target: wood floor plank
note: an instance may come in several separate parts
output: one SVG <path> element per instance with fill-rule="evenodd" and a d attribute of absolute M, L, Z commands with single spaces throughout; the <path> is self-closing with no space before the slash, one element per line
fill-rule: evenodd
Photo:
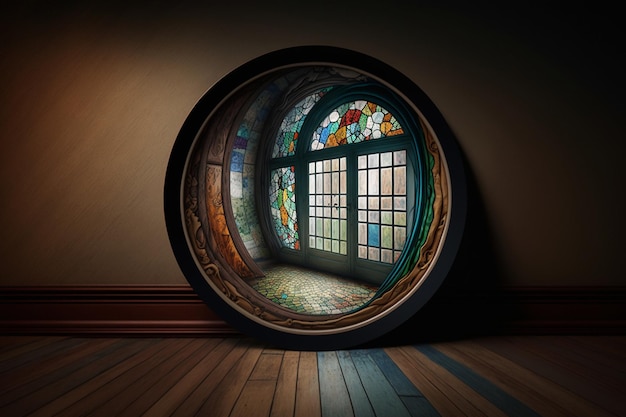
<path fill-rule="evenodd" d="M 385 348 L 386 352 L 412 382 L 426 397 L 441 416 L 481 416 L 486 415 L 481 412 L 457 391 L 454 386 L 460 383 L 455 377 L 446 374 L 445 370 L 433 363 L 426 357 L 418 352 L 413 347 L 407 346 L 399 347 Z"/>
<path fill-rule="evenodd" d="M 296 393 L 295 411 L 294 416 L 321 417 L 321 410 L 318 372 L 317 367 L 317 357 L 316 352 L 308 351 L 303 351 L 300 355 Z"/>
<path fill-rule="evenodd" d="M 104 348 L 115 343 L 115 339 L 106 338 L 90 340 L 88 343 L 80 343 L 59 353 L 51 356 L 47 359 L 29 363 L 22 366 L 3 373 L 0 379 L 0 392 L 9 390 L 31 381 L 38 379 L 49 373 L 53 372 L 68 366 L 77 361 L 95 354 Z"/>
<path fill-rule="evenodd" d="M 156 340 L 150 345 L 123 363 L 124 371 L 113 379 L 63 410 L 63 414 L 68 417 L 89 415 L 93 416 L 99 414 L 109 416 L 111 410 L 101 407 L 105 403 L 114 401 L 125 392 L 131 392 L 137 395 L 141 394 L 146 387 L 142 380 L 146 374 L 184 347 L 190 341 L 185 339 Z"/>
<path fill-rule="evenodd" d="M 391 348 L 385 348 L 385 351 L 394 362 L 402 371 L 418 390 L 423 393 L 438 413 L 443 416 L 466 416 L 453 401 L 439 389 L 438 384 L 430 380 L 428 370 L 417 361 L 414 353 L 411 348 L 403 347 L 395 347 Z"/>
<path fill-rule="evenodd" d="M 412 383 L 408 380 L 404 374 L 382 349 L 370 349 L 367 354 L 371 357 L 390 383 L 398 395 L 403 396 L 423 396 Z"/>
<path fill-rule="evenodd" d="M 380 369 L 369 355 L 366 350 L 352 350 L 350 354 L 373 409 L 376 415 L 400 417 L 410 417 L 410 414 L 406 407 Z"/>
<path fill-rule="evenodd" d="M 155 380 L 153 384 L 142 393 L 136 396 L 130 404 L 116 414 L 117 417 L 134 417 L 142 415 L 149 409 L 173 387 L 205 357 L 208 352 L 212 351 L 221 340 L 220 338 L 202 338 L 193 340 L 188 350 L 183 350 L 181 355 L 177 355 L 173 360 L 167 362 L 168 365 L 158 372 L 155 376 Z"/>
<path fill-rule="evenodd" d="M 85 373 L 93 376 L 79 385 L 59 396 L 49 403 L 34 412 L 30 417 L 46 417 L 54 415 L 68 409 L 72 405 L 93 393 L 105 389 L 107 385 L 126 372 L 130 367 L 129 363 L 141 360 L 134 356 L 149 348 L 150 344 L 154 344 L 155 339 L 137 339 L 135 343 L 129 344 L 102 358 L 102 365 L 96 362 L 84 368 Z M 131 396 L 133 400 L 131 407 L 136 403 L 142 404 L 133 394 L 131 389 L 120 393 L 122 398 L 125 396 Z M 96 410 L 91 413 L 95 414 L 102 410 L 102 412 L 107 413 L 110 402 L 105 402 Z M 117 413 L 110 413 L 107 415 L 124 415 L 124 410 Z M 160 369 L 159 365 L 153 369 Z M 114 405 L 114 409 L 120 409 Z M 142 414 L 131 414 L 135 416 Z"/>
<path fill-rule="evenodd" d="M 526 345 L 532 336 L 519 337 L 505 337 L 481 339 L 480 344 L 521 367 L 531 370 L 533 374 L 540 376 L 544 386 L 544 393 L 549 396 L 553 401 L 575 413 L 586 413 L 585 415 L 603 416 L 610 415 L 603 406 L 612 409 L 623 407 L 623 402 L 608 394 L 605 399 L 606 403 L 601 405 L 586 399 L 592 391 L 599 396 L 603 396 L 607 393 L 598 392 L 583 379 L 539 355 L 533 349 Z M 533 377 L 529 374 L 528 378 Z"/>
<path fill-rule="evenodd" d="M 368 397 L 362 384 L 360 378 L 349 351 L 338 351 L 337 354 L 338 360 L 341 367 L 346 385 L 351 401 L 354 414 L 355 417 L 374 417 L 375 414 Z"/>
<path fill-rule="evenodd" d="M 623 364 L 626 359 L 626 335 L 596 335 L 592 336 L 588 335 L 572 335 L 568 337 L 575 339 L 580 343 L 585 343 L 592 346 L 596 349 L 600 350 L 611 356 L 615 356 L 615 360 L 616 360 Z"/>
<path fill-rule="evenodd" d="M 80 370 L 84 366 L 93 360 L 91 354 L 95 352 L 88 348 L 89 344 L 81 339 L 77 339 L 73 347 L 66 345 L 62 350 L 61 355 L 57 349 L 54 355 L 46 360 L 40 358 L 34 362 L 30 362 L 15 371 L 22 372 L 26 376 L 26 380 L 15 386 L 4 390 L 0 394 L 0 407 L 10 403 L 13 407 L 17 407 L 21 404 L 30 409 L 34 409 L 35 404 L 44 404 L 55 395 L 53 389 L 56 391 L 66 389 L 65 385 L 61 381 L 65 381 L 69 375 Z M 81 349 L 86 346 L 87 353 L 82 356 L 75 356 L 75 361 L 68 363 L 62 368 L 53 368 L 49 372 L 41 374 L 37 373 L 37 366 L 41 366 L 48 369 L 47 365 L 56 361 L 62 358 L 64 353 L 73 352 L 73 349 Z M 120 340 L 112 340 L 115 342 L 106 347 L 113 349 L 127 342 Z M 35 371 L 36 377 L 30 378 L 28 376 L 31 371 Z M 19 375 L 13 375 L 16 380 L 23 380 Z M 103 349 L 96 352 L 100 354 L 108 349 Z M 10 382 L 9 377 L 6 381 Z M 111 340 L 106 340 L 107 343 Z"/>
<path fill-rule="evenodd" d="M 606 336 L 575 336 L 571 335 L 560 338 L 571 346 L 570 348 L 580 353 L 581 359 L 586 363 L 599 364 L 608 369 L 617 369 L 619 374 L 626 376 L 626 353 L 620 349 L 626 349 L 626 346 L 620 344 L 618 345 L 614 343 L 615 338 Z"/>
<path fill-rule="evenodd" d="M 57 342 L 66 337 L 58 336 L 51 336 L 47 337 L 35 336 L 0 336 L 0 343 L 2 347 L 0 349 L 0 363 L 38 348 L 38 347 L 43 345 Z"/>
<path fill-rule="evenodd" d="M 171 415 L 173 417 L 186 417 L 196 415 L 196 414 L 216 388 L 221 385 L 224 379 L 241 358 L 248 349 L 248 345 L 240 340 L 233 339 L 228 341 L 231 347 L 229 352 L 219 363 L 180 405 Z"/>
<path fill-rule="evenodd" d="M 235 342 L 229 339 L 222 339 L 213 349 L 205 353 L 204 357 L 168 391 L 143 414 L 145 417 L 156 416 L 169 415 L 175 411 L 196 388 L 211 372 L 223 359 L 232 349 L 232 347 Z"/>
<path fill-rule="evenodd" d="M 41 339 L 42 338 L 35 335 L 0 335 L 0 355 L 6 348 L 11 349 L 17 346 L 25 345 Z"/>
<path fill-rule="evenodd" d="M 458 341 L 453 343 L 445 343 L 433 344 L 436 348 L 453 359 L 463 363 L 487 378 L 502 389 L 514 396 L 542 415 L 554 417 L 563 417 L 572 416 L 571 412 L 552 401 L 544 388 L 546 381 L 540 379 L 527 370 L 488 350 L 468 343 Z"/>
<path fill-rule="evenodd" d="M 295 407 L 296 390 L 298 370 L 298 366 L 300 358 L 300 352 L 296 351 L 285 351 L 279 372 L 271 410 L 270 417 L 280 417 L 293 416 Z"/>
<path fill-rule="evenodd" d="M 562 370 L 564 375 L 573 385 L 574 380 L 582 387 L 594 397 L 603 393 L 614 396 L 621 395 L 626 395 L 626 363 L 615 360 L 605 363 L 603 358 L 570 341 L 566 338 L 554 336 L 525 337 L 524 344 L 528 350 L 552 364 L 555 369 Z M 594 366 L 589 366 L 591 360 Z M 615 391 L 610 393 L 607 391 Z"/>
<path fill-rule="evenodd" d="M 279 372 L 283 357 L 283 353 L 275 353 L 275 351 L 269 352 L 264 350 L 259 359 L 250 377 L 250 380 L 276 380 Z"/>
<path fill-rule="evenodd" d="M 440 351 L 436 349 L 431 345 L 422 344 L 414 347 L 423 355 L 459 380 L 463 384 L 458 386 L 465 397 L 480 410 L 490 415 L 496 415 L 500 414 L 521 416 L 528 417 L 539 417 L 539 415 L 531 408 L 513 396 L 502 390 L 486 378 L 473 370 L 447 356 Z"/>
<path fill-rule="evenodd" d="M 46 417 L 55 415 L 61 412 L 71 405 L 92 393 L 120 375 L 128 369 L 128 364 L 124 362 L 148 347 L 154 341 L 141 339 L 132 341 L 126 340 L 123 345 L 106 355 L 94 360 L 76 372 L 68 376 L 66 381 L 60 380 L 55 383 L 55 387 L 52 391 L 53 400 L 35 410 L 29 417 Z"/>
<path fill-rule="evenodd" d="M 5 415 L 16 416 L 25 415 L 35 411 L 56 398 L 81 385 L 91 379 L 137 353 L 151 342 L 144 340 L 137 340 L 123 339 L 104 349 L 97 355 L 86 357 L 66 367 L 46 375 L 27 384 L 22 385 L 15 390 L 19 392 L 18 398 L 3 408 Z M 7 395 L 15 395 L 13 391 Z"/>
<path fill-rule="evenodd" d="M 354 415 L 348 391 L 336 352 L 334 351 L 325 351 L 317 353 L 318 367 L 318 374 L 320 390 L 321 413 L 323 417 L 353 417 Z"/>
<path fill-rule="evenodd" d="M 0 374 L 10 371 L 12 369 L 19 368 L 29 364 L 34 364 L 47 359 L 54 355 L 62 355 L 64 351 L 85 342 L 83 338 L 61 338 L 57 340 L 45 338 L 39 343 L 28 344 L 19 348 L 15 351 L 11 351 L 11 357 L 5 360 L 0 363 Z"/>
<path fill-rule="evenodd" d="M 401 398 L 409 412 L 413 416 L 438 416 L 437 412 L 430 403 L 418 389 L 411 382 L 402 371 L 384 351 L 383 349 L 371 349 L 367 352 L 380 369 L 396 392 Z"/>
<path fill-rule="evenodd" d="M 200 416 L 223 417 L 228 417 L 237 399 L 263 351 L 263 347 L 253 343 L 249 343 L 246 351 L 225 376 L 217 387 L 212 391 L 207 400 L 198 411 L 196 415 Z"/>
<path fill-rule="evenodd" d="M 5 359 L 5 371 L 0 376 L 0 406 L 0 417 L 38 417 L 88 415 L 92 417 L 116 416 L 136 417 L 151 409 L 150 415 L 181 417 L 201 416 L 328 417 L 333 415 L 363 417 L 382 415 L 470 416 L 535 415 L 562 417 L 574 415 L 601 417 L 626 415 L 624 368 L 626 336 L 531 336 L 488 337 L 418 345 L 328 352 L 288 351 L 270 348 L 246 338 L 135 338 L 13 337 L 0 340 L 0 353 Z M 392 407 L 404 407 L 404 415 Z"/>
<path fill-rule="evenodd" d="M 198 343 L 198 340 L 190 339 L 183 339 L 184 344 L 178 344 L 176 339 L 171 339 L 167 342 L 171 342 L 162 348 L 171 352 L 170 356 L 164 354 L 164 360 L 157 365 L 148 370 L 149 371 L 134 382 L 130 382 L 127 389 L 121 391 L 94 410 L 88 415 L 91 417 L 109 417 L 112 415 L 119 416 L 139 399 L 146 394 L 156 383 L 164 378 L 175 368 L 179 367 L 184 360 L 191 355 L 197 352 L 201 345 L 210 349 L 219 342 L 216 340 L 209 344 L 205 343 Z M 145 411 L 148 407 L 140 411 Z"/>
<path fill-rule="evenodd" d="M 229 417 L 266 417 L 270 414 L 272 398 L 273 398 L 276 386 L 276 380 L 262 379 L 249 379 L 246 383 L 231 412 Z"/>

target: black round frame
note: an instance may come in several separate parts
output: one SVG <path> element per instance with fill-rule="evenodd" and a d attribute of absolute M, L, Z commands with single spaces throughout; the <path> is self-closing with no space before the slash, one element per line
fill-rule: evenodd
<path fill-rule="evenodd" d="M 173 145 L 167 167 L 164 184 L 164 211 L 167 231 L 171 246 L 179 267 L 191 286 L 208 307 L 240 332 L 281 348 L 297 350 L 332 350 L 355 346 L 375 339 L 394 329 L 416 314 L 436 292 L 449 272 L 459 248 L 465 225 L 467 198 L 466 181 L 462 155 L 453 133 L 440 112 L 424 91 L 405 75 L 380 60 L 356 51 L 331 46 L 300 46 L 270 52 L 240 66 L 222 78 L 202 95 L 184 122 Z M 286 332 L 275 326 L 265 325 L 242 314 L 213 290 L 207 282 L 197 264 L 187 241 L 184 222 L 181 215 L 181 191 L 184 179 L 186 162 L 198 134 L 203 127 L 208 115 L 232 92 L 248 81 L 266 72 L 290 65 L 319 63 L 352 67 L 377 77 L 392 86 L 417 107 L 436 135 L 447 164 L 451 199 L 448 218 L 447 232 L 440 246 L 438 257 L 427 278 L 411 296 L 398 305 L 389 313 L 358 327 L 349 328 L 340 332 Z"/>

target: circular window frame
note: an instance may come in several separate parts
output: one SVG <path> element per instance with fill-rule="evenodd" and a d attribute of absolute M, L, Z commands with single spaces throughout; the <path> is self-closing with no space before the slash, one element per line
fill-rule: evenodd
<path fill-rule="evenodd" d="M 271 52 L 245 63 L 222 78 L 201 97 L 183 124 L 172 148 L 167 168 L 164 187 L 164 210 L 167 230 L 173 252 L 183 274 L 196 293 L 216 313 L 239 331 L 277 346 L 290 349 L 309 350 L 339 349 L 360 344 L 378 338 L 401 324 L 417 313 L 442 284 L 451 267 L 459 247 L 465 223 L 466 205 L 466 191 L 465 176 L 461 153 L 454 135 L 435 105 L 413 81 L 392 67 L 370 56 L 354 51 L 341 48 L 324 46 L 301 46 Z M 192 156 L 197 153 L 199 144 L 213 137 L 206 135 L 207 126 L 211 126 L 225 136 L 232 126 L 215 126 L 220 120 L 216 116 L 222 105 L 236 93 L 261 77 L 288 68 L 302 66 L 328 66 L 348 69 L 375 79 L 401 97 L 413 110 L 422 124 L 429 151 L 439 156 L 438 171 L 433 173 L 442 189 L 439 193 L 441 209 L 440 216 L 433 222 L 434 240 L 414 267 L 412 276 L 403 278 L 390 289 L 363 309 L 332 317 L 318 317 L 276 313 L 276 308 L 267 308 L 270 301 L 246 287 L 218 251 L 212 250 L 206 242 L 211 237 L 206 225 L 190 225 L 189 206 L 190 191 L 188 172 Z M 195 235 L 199 229 L 202 236 L 198 241 Z"/>

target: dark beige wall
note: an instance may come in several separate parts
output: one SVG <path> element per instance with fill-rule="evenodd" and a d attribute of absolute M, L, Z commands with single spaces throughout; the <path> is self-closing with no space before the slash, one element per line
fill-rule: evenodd
<path fill-rule="evenodd" d="M 0 155 L 0 255 L 2 260 L 1 285 L 116 284 L 185 284 L 170 249 L 162 209 L 162 188 L 169 152 L 182 123 L 197 99 L 219 78 L 249 59 L 278 48 L 307 44 L 325 44 L 355 49 L 385 61 L 413 79 L 431 98 L 447 119 L 466 155 L 481 196 L 486 222 L 480 226 L 492 237 L 495 250 L 485 252 L 500 264 L 500 282 L 506 285 L 623 285 L 624 190 L 624 83 L 615 67 L 623 43 L 613 38 L 620 30 L 612 19 L 581 11 L 560 12 L 556 20 L 540 11 L 537 16 L 456 9 L 396 6 L 392 0 L 383 6 L 353 8 L 337 3 L 330 9 L 322 1 L 278 12 L 262 3 L 214 5 L 199 9 L 180 2 L 175 6 L 132 7 L 123 2 L 52 9 L 23 6 L 21 11 L 2 11 Z"/>

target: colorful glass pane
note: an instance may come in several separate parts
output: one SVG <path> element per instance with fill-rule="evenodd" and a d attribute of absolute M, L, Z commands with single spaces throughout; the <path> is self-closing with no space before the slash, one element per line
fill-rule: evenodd
<path fill-rule="evenodd" d="M 358 156 L 358 173 L 357 177 L 358 197 L 358 257 L 374 261 L 392 264 L 398 259 L 406 241 L 407 216 L 406 205 L 406 181 L 407 171 L 405 150 L 394 151 L 392 159 L 391 152 L 375 153 Z"/>
<path fill-rule="evenodd" d="M 278 236 L 284 247 L 299 250 L 300 246 L 297 217 L 295 189 L 296 185 L 295 178 L 295 166 L 283 167 L 272 170 L 269 194 L 271 213 L 274 226 Z"/>
<path fill-rule="evenodd" d="M 270 113 L 269 109 L 275 105 L 276 101 L 282 94 L 284 87 L 278 79 L 275 83 L 268 84 L 265 89 L 261 91 L 245 112 L 235 136 L 230 157 L 230 195 L 234 218 L 240 237 L 248 252 L 255 259 L 264 259 L 270 254 L 263 236 L 258 220 L 255 203 L 254 170 L 258 146 L 262 130 Z"/>
<path fill-rule="evenodd" d="M 324 94 L 332 88 L 330 87 L 321 90 L 313 94 L 308 96 L 295 105 L 287 114 L 282 121 L 274 145 L 272 156 L 274 158 L 284 157 L 294 155 L 300 130 L 308 113 Z"/>
<path fill-rule="evenodd" d="M 317 150 L 340 145 L 349 144 L 397 135 L 405 133 L 397 119 L 385 109 L 371 101 L 360 100 L 342 104 L 332 111 L 321 123 L 313 133 L 311 144 L 311 150 Z"/>

